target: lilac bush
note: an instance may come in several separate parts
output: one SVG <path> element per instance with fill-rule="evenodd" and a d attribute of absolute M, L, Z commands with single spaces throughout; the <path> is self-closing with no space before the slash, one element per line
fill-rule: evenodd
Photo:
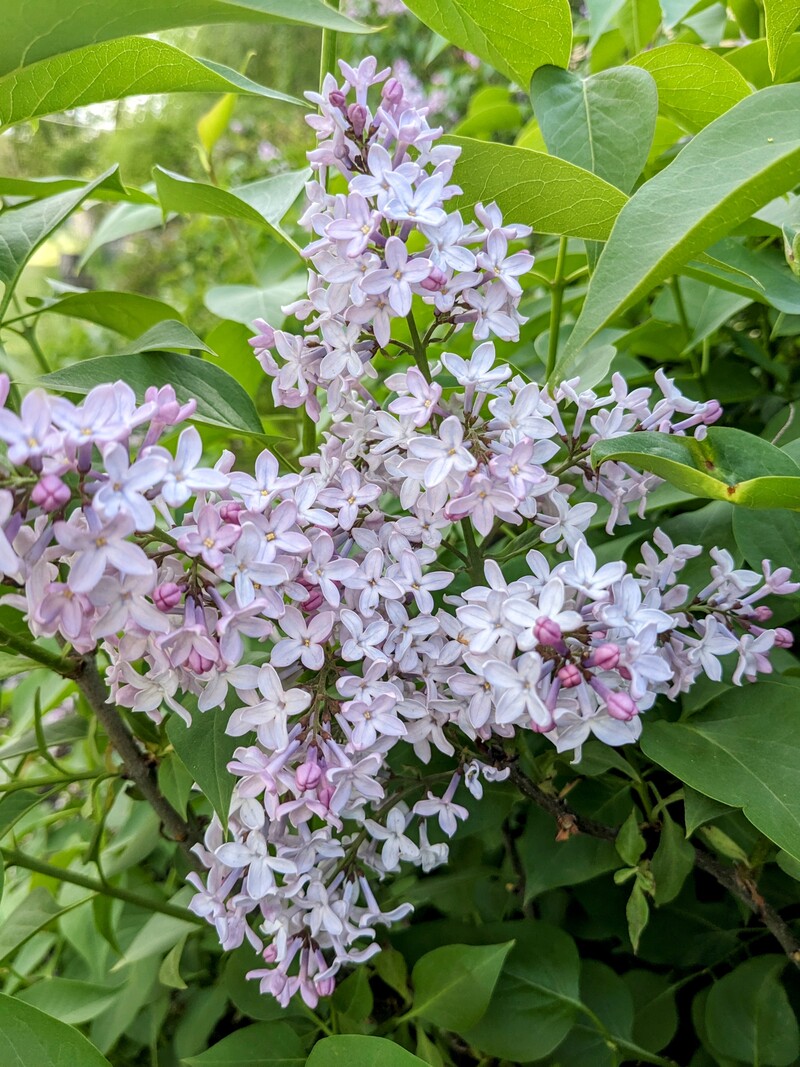
<path fill-rule="evenodd" d="M 399 83 L 368 58 L 355 69 L 341 62 L 343 83 L 328 74 L 308 121 L 317 134 L 304 221 L 310 229 L 308 296 L 287 309 L 303 326 L 298 334 L 260 323 L 252 345 L 280 407 L 303 410 L 310 448 L 295 473 L 264 449 L 251 472 L 238 469 L 233 452 L 206 460 L 190 403 L 180 405 L 170 387 L 149 390 L 141 404 L 123 381 L 97 387 L 79 404 L 34 389 L 15 412 L 0 412 L 0 437 L 8 446 L 1 493 L 0 571 L 17 590 L 3 601 L 22 612 L 34 636 L 54 638 L 84 654 L 102 648 L 112 700 L 155 721 L 225 713 L 229 735 L 244 739 L 228 768 L 237 781 L 226 826 L 215 817 L 196 852 L 207 874 L 192 873 L 192 910 L 212 923 L 227 951 L 249 940 L 264 961 L 250 976 L 284 1005 L 298 992 L 309 1007 L 332 992 L 340 969 L 378 953 L 375 927 L 405 918 L 411 904 L 383 909 L 379 884 L 409 863 L 426 872 L 447 862 L 449 840 L 468 814 L 463 798 L 508 775 L 503 746 L 523 731 L 538 732 L 577 761 L 590 735 L 613 747 L 638 740 L 642 716 L 661 694 L 673 699 L 700 678 L 721 679 L 723 657 L 732 657 L 736 685 L 770 672 L 770 651 L 792 643 L 787 629 L 770 627 L 766 596 L 796 593 L 788 568 L 739 569 L 726 549 L 714 549 L 707 583 L 697 590 L 681 582 L 681 570 L 704 550 L 656 531 L 632 569 L 619 559 L 599 563 L 585 536 L 599 522 L 610 533 L 644 510 L 660 479 L 621 462 L 592 463 L 593 444 L 638 431 L 701 438 L 722 412 L 718 402 L 690 400 L 659 370 L 656 390 L 629 387 L 617 373 L 607 393 L 585 389 L 577 378 L 548 390 L 496 358 L 493 338 L 512 343 L 519 338 L 521 282 L 534 260 L 523 245 L 530 228 L 504 220 L 496 204 L 476 205 L 474 224 L 451 205 L 460 191 L 451 179 L 458 153 L 405 97 Z M 475 341 L 468 359 L 445 349 L 455 332 Z M 375 357 L 395 359 L 398 369 L 381 382 Z M 434 752 L 448 761 L 447 771 L 426 771 Z M 330 171 L 346 181 L 346 191 L 331 192 Z"/>

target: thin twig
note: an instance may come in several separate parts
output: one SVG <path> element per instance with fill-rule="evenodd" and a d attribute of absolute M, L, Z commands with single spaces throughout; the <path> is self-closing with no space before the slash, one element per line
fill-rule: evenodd
<path fill-rule="evenodd" d="M 745 867 L 723 864 L 707 851 L 695 846 L 695 865 L 714 879 L 747 907 L 774 936 L 791 962 L 800 969 L 800 943 L 782 917 L 759 893 L 756 883 Z M 511 779 L 523 795 L 534 802 L 556 820 L 560 830 L 569 833 L 580 832 L 596 838 L 614 842 L 618 833 L 618 828 L 600 823 L 576 812 L 561 797 L 545 792 L 522 770 L 516 760 L 510 760 L 502 750 L 489 748 L 489 752 L 496 761 L 509 768 Z"/>
<path fill-rule="evenodd" d="M 100 723 L 121 760 L 127 777 L 131 780 L 159 817 L 167 836 L 176 842 L 191 866 L 198 870 L 200 866 L 197 858 L 191 851 L 191 845 L 199 839 L 199 834 L 194 826 L 182 818 L 161 793 L 157 783 L 155 763 L 143 752 L 114 705 L 108 702 L 109 694 L 93 657 L 87 656 L 81 662 L 74 676 L 75 682 Z"/>

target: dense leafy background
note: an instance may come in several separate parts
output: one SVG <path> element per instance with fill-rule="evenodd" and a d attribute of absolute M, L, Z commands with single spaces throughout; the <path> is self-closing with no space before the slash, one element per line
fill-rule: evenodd
<path fill-rule="evenodd" d="M 800 350 L 800 200 L 800 4 L 792 0 L 590 0 L 586 3 L 458 0 L 358 6 L 354 20 L 317 0 L 134 0 L 80 5 L 65 19 L 58 3 L 9 0 L 0 43 L 0 319 L 0 356 L 21 391 L 44 375 L 50 388 L 78 395 L 100 381 L 123 376 L 138 390 L 168 381 L 199 400 L 197 419 L 209 449 L 231 445 L 244 463 L 269 439 L 290 466 L 301 448 L 295 419 L 275 412 L 246 342 L 254 317 L 281 324 L 280 307 L 304 291 L 293 205 L 303 186 L 308 139 L 297 98 L 318 82 L 321 26 L 346 59 L 371 51 L 430 96 L 434 114 L 464 150 L 457 172 L 464 207 L 495 198 L 511 219 L 532 224 L 537 262 L 522 308 L 530 322 L 502 355 L 533 380 L 576 375 L 598 386 L 619 370 L 636 387 L 664 366 L 690 396 L 720 399 L 726 415 L 703 448 L 642 434 L 612 442 L 595 459 L 623 458 L 668 480 L 643 517 L 609 543 L 599 522 L 591 535 L 602 558 L 631 557 L 657 523 L 674 538 L 721 546 L 754 568 L 765 555 L 800 572 Z M 449 867 L 425 877 L 398 876 L 385 894 L 416 904 L 414 921 L 388 935 L 383 953 L 342 982 L 330 1004 L 281 1010 L 243 977 L 256 962 L 246 947 L 223 959 L 212 932 L 187 911 L 183 864 L 149 807 L 118 774 L 106 738 L 70 684 L 12 652 L 9 631 L 0 663 L 0 841 L 6 866 L 0 915 L 0 1062 L 29 1067 L 294 1067 L 541 1064 L 582 1067 L 637 1063 L 780 1067 L 798 1062 L 798 973 L 758 915 L 765 898 L 796 929 L 800 872 L 800 664 L 789 651 L 775 656 L 775 675 L 753 690 L 709 683 L 648 713 L 641 746 L 618 751 L 590 743 L 577 767 L 535 737 L 522 754 L 522 766 L 547 802 L 539 807 L 506 782 L 488 793 L 454 840 Z M 229 800 L 228 740 L 213 716 L 159 730 L 140 715 L 129 723 L 157 762 L 160 789 L 178 810 L 202 820 Z M 552 814 L 560 797 L 609 832 L 572 834 Z M 777 621 L 797 632 L 798 597 L 776 607 Z"/>

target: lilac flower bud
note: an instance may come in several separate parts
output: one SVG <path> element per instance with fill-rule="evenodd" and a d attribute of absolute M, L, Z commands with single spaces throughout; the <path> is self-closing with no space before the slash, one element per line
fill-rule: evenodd
<path fill-rule="evenodd" d="M 256 319 L 253 323 L 254 328 L 259 331 L 258 335 L 253 337 L 248 340 L 248 344 L 256 350 L 256 355 L 260 349 L 272 349 L 275 344 L 275 330 L 263 319 Z"/>
<path fill-rule="evenodd" d="M 610 643 L 604 643 L 596 648 L 587 662 L 589 666 L 596 667 L 601 670 L 612 670 L 617 667 L 620 657 L 620 651 L 617 645 Z"/>
<path fill-rule="evenodd" d="M 535 621 L 533 629 L 535 638 L 539 643 L 550 646 L 555 646 L 562 642 L 562 631 L 556 622 L 546 617 L 541 617 Z"/>
<path fill-rule="evenodd" d="M 775 638 L 775 647 L 787 649 L 791 647 L 794 643 L 794 639 L 793 636 L 789 630 L 783 627 L 777 627 L 774 632 Z"/>
<path fill-rule="evenodd" d="M 346 94 L 337 89 L 330 92 L 328 99 L 331 106 L 345 113 L 346 113 Z"/>
<path fill-rule="evenodd" d="M 320 997 L 328 997 L 332 995 L 334 991 L 336 982 L 335 977 L 330 977 L 322 979 L 315 979 L 315 988 Z"/>
<path fill-rule="evenodd" d="M 563 666 L 558 672 L 558 678 L 564 688 L 574 688 L 581 684 L 582 680 L 582 676 L 579 670 L 575 664 L 569 663 Z"/>
<path fill-rule="evenodd" d="M 71 492 L 68 486 L 55 474 L 45 474 L 32 490 L 31 497 L 32 502 L 47 512 L 52 512 L 64 506 L 71 499 Z"/>
<path fill-rule="evenodd" d="M 315 788 L 322 777 L 323 772 L 319 765 L 315 759 L 309 758 L 297 768 L 295 775 L 297 786 L 302 791 Z"/>
<path fill-rule="evenodd" d="M 302 603 L 302 610 L 308 613 L 315 613 L 323 604 L 325 599 L 320 586 L 313 585 L 304 578 L 299 578 L 297 581 L 299 585 L 308 590 L 309 595 Z"/>
<path fill-rule="evenodd" d="M 627 721 L 633 718 L 637 714 L 638 709 L 635 703 L 629 695 L 623 692 L 608 692 L 606 699 L 607 710 L 612 717 L 619 720 Z"/>
<path fill-rule="evenodd" d="M 166 582 L 156 588 L 152 594 L 154 603 L 157 609 L 165 613 L 170 611 L 180 603 L 182 596 L 182 590 L 175 582 Z"/>
<path fill-rule="evenodd" d="M 446 274 L 440 269 L 434 266 L 427 277 L 420 282 L 420 287 L 430 292 L 442 292 L 446 286 L 448 279 Z"/>
<path fill-rule="evenodd" d="M 362 104 L 355 103 L 350 106 L 347 111 L 348 119 L 356 136 L 360 137 L 364 130 L 368 116 L 366 108 Z"/>
<path fill-rule="evenodd" d="M 219 514 L 222 522 L 230 524 L 239 524 L 239 517 L 242 511 L 246 510 L 245 506 L 242 502 L 236 501 L 223 501 L 219 508 Z"/>
<path fill-rule="evenodd" d="M 760 605 L 755 608 L 754 615 L 755 620 L 759 622 L 764 622 L 770 620 L 773 615 L 773 610 L 766 605 Z"/>
<path fill-rule="evenodd" d="M 194 414 L 197 404 L 196 400 L 192 399 L 181 405 L 176 396 L 174 388 L 169 384 L 158 389 L 154 386 L 147 388 L 145 395 L 145 401 L 156 405 L 153 421 L 169 426 L 175 425 L 189 418 Z"/>
<path fill-rule="evenodd" d="M 382 89 L 382 100 L 386 105 L 395 106 L 399 105 L 403 101 L 404 91 L 402 85 L 396 78 L 392 77 L 387 80 Z"/>
<path fill-rule="evenodd" d="M 209 672 L 214 666 L 214 661 L 202 655 L 197 649 L 193 647 L 188 655 L 187 663 L 191 671 L 199 675 Z"/>

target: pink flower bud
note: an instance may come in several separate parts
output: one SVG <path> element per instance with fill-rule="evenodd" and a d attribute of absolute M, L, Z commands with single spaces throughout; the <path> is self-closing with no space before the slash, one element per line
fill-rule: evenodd
<path fill-rule="evenodd" d="M 31 497 L 32 502 L 47 512 L 52 512 L 64 506 L 71 499 L 71 492 L 68 486 L 55 474 L 45 474 L 32 490 Z"/>
<path fill-rule="evenodd" d="M 194 648 L 192 648 L 186 661 L 189 668 L 192 672 L 198 675 L 204 674 L 210 671 L 214 665 L 215 662 L 205 657 Z"/>
<path fill-rule="evenodd" d="M 710 425 L 718 420 L 721 416 L 723 412 L 722 406 L 715 398 L 707 402 L 703 415 L 703 421 L 705 425 Z"/>
<path fill-rule="evenodd" d="M 362 104 L 355 103 L 350 106 L 347 111 L 347 115 L 356 137 L 360 137 L 364 130 L 368 115 L 366 108 Z"/>
<path fill-rule="evenodd" d="M 332 995 L 335 989 L 336 982 L 335 977 L 331 976 L 323 979 L 315 978 L 315 983 L 316 989 L 320 997 L 328 997 Z"/>
<path fill-rule="evenodd" d="M 224 501 L 220 506 L 219 511 L 220 517 L 224 523 L 239 525 L 239 517 L 241 513 L 245 508 L 243 503 L 236 501 Z"/>
<path fill-rule="evenodd" d="M 323 772 L 316 761 L 309 759 L 298 767 L 295 774 L 295 777 L 298 788 L 303 791 L 315 788 L 322 777 Z"/>
<path fill-rule="evenodd" d="M 392 77 L 387 80 L 382 89 L 382 100 L 387 104 L 397 106 L 402 102 L 404 94 L 403 88 L 400 82 L 396 78 Z"/>
<path fill-rule="evenodd" d="M 173 609 L 180 603 L 182 596 L 182 591 L 180 586 L 173 582 L 167 582 L 157 586 L 153 593 L 153 600 L 156 607 L 163 612 L 167 612 Z"/>
<path fill-rule="evenodd" d="M 346 95 L 338 89 L 335 89 L 329 94 L 328 101 L 331 106 L 344 112 L 346 109 Z"/>
<path fill-rule="evenodd" d="M 794 640 L 793 636 L 789 630 L 783 627 L 777 627 L 774 632 L 775 638 L 775 647 L 782 648 L 788 648 L 792 647 Z"/>
<path fill-rule="evenodd" d="M 606 703 L 608 712 L 612 717 L 619 720 L 628 721 L 634 717 L 637 713 L 638 709 L 635 703 L 629 695 L 623 692 L 609 692 L 606 699 Z"/>
<path fill-rule="evenodd" d="M 610 643 L 606 643 L 597 647 L 593 652 L 588 662 L 590 666 L 596 667 L 601 670 L 612 670 L 618 665 L 620 657 L 620 651 L 617 645 Z"/>
<path fill-rule="evenodd" d="M 257 335 L 249 339 L 248 344 L 255 349 L 269 349 L 273 347 L 275 343 L 275 331 L 264 319 L 256 319 L 253 324 L 255 328 L 260 332 Z"/>
<path fill-rule="evenodd" d="M 299 578 L 295 581 L 308 591 L 309 595 L 300 606 L 303 611 L 310 614 L 318 611 L 325 599 L 319 586 L 313 585 L 303 578 Z"/>
<path fill-rule="evenodd" d="M 550 646 L 558 645 L 562 640 L 562 632 L 559 626 L 551 619 L 545 617 L 541 617 L 535 621 L 533 629 L 534 635 L 539 643 Z"/>
<path fill-rule="evenodd" d="M 447 281 L 447 275 L 440 269 L 434 266 L 431 270 L 428 276 L 419 283 L 421 287 L 430 292 L 436 292 L 441 291 L 445 288 Z"/>
<path fill-rule="evenodd" d="M 326 782 L 324 785 L 317 789 L 317 797 L 319 801 L 326 809 L 329 808 L 334 792 L 334 788 Z"/>
<path fill-rule="evenodd" d="M 754 618 L 759 622 L 765 622 L 770 620 L 773 615 L 773 611 L 766 605 L 759 605 L 754 612 Z"/>
<path fill-rule="evenodd" d="M 581 684 L 582 676 L 579 670 L 575 664 L 569 663 L 561 668 L 557 673 L 558 678 L 563 688 L 572 688 Z"/>

